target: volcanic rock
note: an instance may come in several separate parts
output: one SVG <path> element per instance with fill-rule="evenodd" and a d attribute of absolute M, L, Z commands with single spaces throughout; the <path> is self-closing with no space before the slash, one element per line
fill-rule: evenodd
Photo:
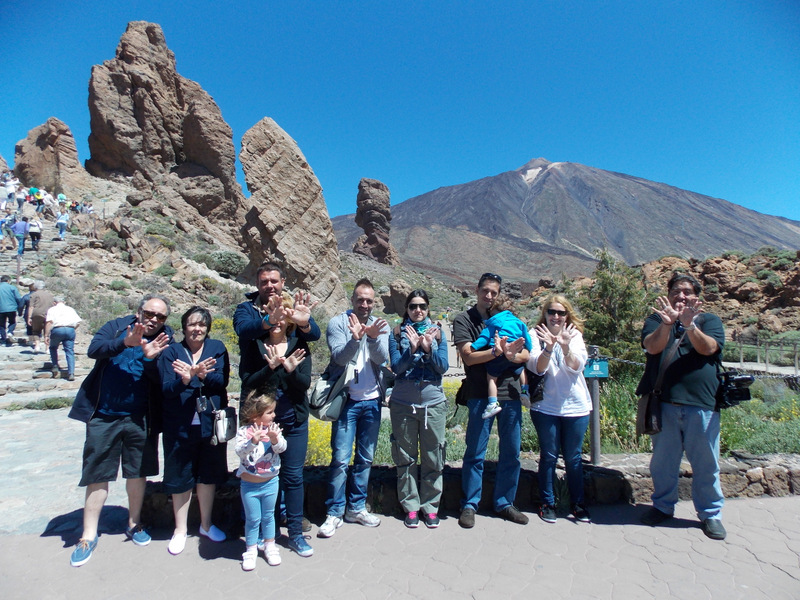
<path fill-rule="evenodd" d="M 15 149 L 15 173 L 25 185 L 41 187 L 55 194 L 64 193 L 68 196 L 76 195 L 89 184 L 89 175 L 80 164 L 73 134 L 67 125 L 55 117 L 51 117 L 43 124 L 29 131 L 25 139 L 18 142 Z"/>
<path fill-rule="evenodd" d="M 222 117 L 219 107 L 200 85 L 178 74 L 174 54 L 168 48 L 160 25 L 139 21 L 129 23 L 118 45 L 115 58 L 93 67 L 89 87 L 89 102 L 91 133 L 89 137 L 90 159 L 86 161 L 86 168 L 92 175 L 110 179 L 135 178 L 138 191 L 129 198 L 132 204 L 138 205 L 148 198 L 153 198 L 203 227 L 212 222 L 226 234 L 219 241 L 231 245 L 238 234 L 234 224 L 244 214 L 243 195 L 235 176 L 235 153 L 231 129 Z M 187 213 L 183 202 L 195 209 Z"/>
<path fill-rule="evenodd" d="M 10 170 L 8 164 L 2 156 L 1 154 L 0 157 L 0 171 L 4 172 Z"/>
<path fill-rule="evenodd" d="M 273 260 L 284 266 L 288 283 L 301 289 L 311 292 L 314 297 L 322 301 L 328 312 L 342 310 L 347 306 L 344 289 L 339 279 L 340 265 L 336 240 L 319 181 L 294 140 L 270 118 L 264 118 L 243 135 L 240 157 L 250 197 L 251 206 L 247 212 L 241 232 L 252 261 L 244 275 L 252 276 L 261 260 Z"/>
<path fill-rule="evenodd" d="M 384 264 L 399 265 L 399 259 L 396 251 L 389 242 L 390 223 L 391 219 L 390 202 L 390 193 L 388 187 L 378 180 L 362 178 L 358 186 L 357 207 L 355 223 L 365 231 L 364 235 L 360 236 L 353 247 L 353 253 L 361 254 Z"/>
<path fill-rule="evenodd" d="M 388 293 L 380 295 L 384 305 L 384 312 L 387 314 L 397 314 L 401 316 L 405 313 L 405 301 L 413 289 L 411 285 L 399 278 L 398 280 L 392 281 L 389 287 Z"/>

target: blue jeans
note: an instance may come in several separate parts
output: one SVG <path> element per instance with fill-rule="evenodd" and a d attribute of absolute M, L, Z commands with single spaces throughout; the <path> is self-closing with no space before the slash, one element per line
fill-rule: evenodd
<path fill-rule="evenodd" d="M 68 373 L 70 375 L 74 375 L 75 360 L 74 355 L 74 351 L 75 329 L 71 327 L 54 327 L 50 333 L 50 343 L 49 348 L 51 360 L 53 367 L 58 367 L 58 355 L 57 353 L 59 344 L 62 344 L 66 358 Z"/>
<path fill-rule="evenodd" d="M 242 480 L 240 484 L 240 492 L 245 513 L 245 540 L 248 547 L 255 546 L 260 539 L 260 535 L 265 539 L 275 539 L 275 507 L 279 486 L 279 475 L 263 483 L 254 483 Z"/>
<path fill-rule="evenodd" d="M 8 336 L 13 336 L 16 325 L 16 319 L 17 315 L 15 311 L 8 312 L 0 312 L 0 342 L 5 342 Z M 6 331 L 6 322 L 8 326 Z"/>
<path fill-rule="evenodd" d="M 337 421 L 333 422 L 331 436 L 332 459 L 330 466 L 330 476 L 328 498 L 326 502 L 327 514 L 342 518 L 345 512 L 345 508 L 357 512 L 365 509 L 369 477 L 380 426 L 380 408 L 378 399 L 354 401 L 349 398 Z M 356 448 L 354 463 L 348 472 L 348 467 L 353 451 L 354 441 Z"/>
<path fill-rule="evenodd" d="M 662 403 L 662 432 L 652 436 L 653 450 L 650 467 L 654 488 L 652 496 L 653 506 L 664 513 L 673 514 L 675 505 L 679 499 L 678 486 L 680 463 L 684 450 L 692 469 L 692 499 L 699 519 L 719 518 L 724 501 L 719 475 L 719 455 L 720 413 L 695 406 Z"/>
<path fill-rule="evenodd" d="M 57 222 L 58 229 L 60 238 L 63 240 L 65 236 L 65 233 L 67 224 L 62 222 Z"/>
<path fill-rule="evenodd" d="M 308 420 L 300 424 L 292 423 L 280 423 L 287 443 L 287 449 L 281 454 L 280 485 L 286 510 L 288 534 L 290 538 L 302 534 L 302 525 L 304 501 L 304 485 L 303 470 L 307 452 L 308 440 Z"/>
<path fill-rule="evenodd" d="M 559 452 L 563 455 L 571 504 L 582 504 L 584 500 L 584 488 L 581 450 L 590 419 L 589 415 L 578 417 L 555 416 L 546 414 L 536 410 L 531 410 L 531 418 L 536 429 L 540 447 L 540 457 L 538 469 L 538 479 L 540 496 L 543 504 L 555 506 L 553 486 L 556 473 L 556 464 Z"/>
<path fill-rule="evenodd" d="M 502 410 L 494 417 L 483 419 L 482 414 L 487 404 L 487 398 L 473 398 L 468 401 L 468 420 L 466 436 L 466 448 L 462 463 L 462 509 L 467 507 L 477 510 L 482 491 L 482 483 L 485 455 L 493 422 L 496 417 L 498 423 L 499 451 L 493 498 L 494 509 L 498 512 L 515 503 L 520 470 L 520 462 L 519 458 L 522 415 L 522 409 L 520 400 L 510 400 L 501 402 Z"/>

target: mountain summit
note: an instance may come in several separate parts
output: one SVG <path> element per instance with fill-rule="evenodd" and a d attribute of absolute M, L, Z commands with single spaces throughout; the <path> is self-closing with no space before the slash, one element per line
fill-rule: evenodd
<path fill-rule="evenodd" d="M 754 251 L 763 246 L 794 249 L 800 248 L 800 222 L 762 214 L 726 201 L 632 176 L 568 162 L 552 162 L 538 157 L 517 169 L 467 183 L 440 188 L 392 206 L 391 244 L 396 248 L 403 264 L 437 275 L 446 280 L 471 283 L 480 272 L 491 271 L 521 282 L 535 282 L 544 276 L 589 274 L 595 266 L 594 249 L 604 246 L 628 264 L 640 264 L 668 255 L 702 258 L 729 250 Z M 332 219 L 340 250 L 349 252 L 359 233 L 351 214 Z"/>

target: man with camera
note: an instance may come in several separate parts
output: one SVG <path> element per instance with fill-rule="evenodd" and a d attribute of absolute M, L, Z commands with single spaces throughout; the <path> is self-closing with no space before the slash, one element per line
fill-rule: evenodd
<path fill-rule="evenodd" d="M 724 502 L 719 474 L 720 413 L 715 410 L 715 395 L 718 387 L 717 366 L 724 343 L 724 328 L 718 316 L 702 311 L 701 285 L 695 278 L 685 273 L 675 272 L 667 284 L 667 296 L 657 297 L 653 313 L 646 319 L 642 333 L 642 343 L 647 355 L 647 364 L 637 394 L 653 391 L 660 367 L 664 369 L 661 391 L 661 405 L 662 431 L 652 436 L 653 450 L 650 467 L 654 490 L 652 496 L 653 505 L 641 519 L 645 525 L 656 526 L 672 518 L 678 498 L 678 483 L 681 458 L 684 451 L 692 469 L 692 498 L 703 532 L 711 539 L 724 540 L 726 532 L 721 520 L 721 510 Z"/>

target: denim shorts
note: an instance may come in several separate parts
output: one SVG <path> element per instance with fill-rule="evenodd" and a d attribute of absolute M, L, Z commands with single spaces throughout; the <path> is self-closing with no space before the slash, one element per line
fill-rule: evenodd
<path fill-rule="evenodd" d="M 78 486 L 84 486 L 116 480 L 121 461 L 123 478 L 127 479 L 154 476 L 158 474 L 158 454 L 156 437 L 148 438 L 143 417 L 126 416 L 122 417 L 97 414 L 86 424 L 86 438 L 84 446 L 82 476 Z"/>

